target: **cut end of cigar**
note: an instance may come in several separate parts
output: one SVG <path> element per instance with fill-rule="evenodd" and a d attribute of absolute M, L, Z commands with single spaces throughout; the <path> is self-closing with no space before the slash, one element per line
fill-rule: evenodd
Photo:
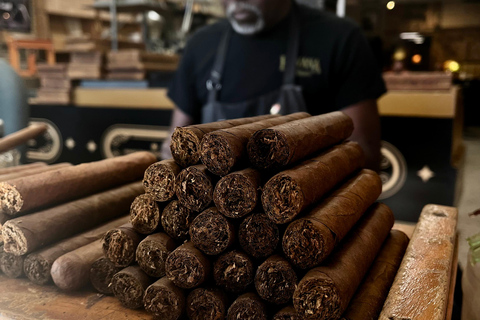
<path fill-rule="evenodd" d="M 216 285 L 230 292 L 242 292 L 254 281 L 254 267 L 250 258 L 244 253 L 237 251 L 232 251 L 221 256 L 214 264 L 214 278 Z"/>
<path fill-rule="evenodd" d="M 217 255 L 224 251 L 233 242 L 234 234 L 233 226 L 229 222 L 226 217 L 220 214 L 216 208 L 210 208 L 198 215 L 194 220 L 190 227 L 190 231 L 189 231 L 191 240 L 196 247 L 206 254 L 211 255 Z"/>
<path fill-rule="evenodd" d="M 291 221 L 299 214 L 303 206 L 303 194 L 301 189 L 295 181 L 289 177 L 279 174 L 268 181 L 264 188 L 262 195 L 262 204 L 265 212 L 272 221 L 278 224 L 283 224 Z"/>
<path fill-rule="evenodd" d="M 1 270 L 7 277 L 12 278 L 18 278 L 22 276 L 23 275 L 24 263 L 24 257 L 11 254 L 7 253 L 3 253 L 1 254 L 0 255 L 0 268 Z"/>
<path fill-rule="evenodd" d="M 145 192 L 151 196 L 155 200 L 160 202 L 164 202 L 170 200 L 175 194 L 175 181 L 176 173 L 168 166 L 166 166 L 164 161 L 160 161 L 149 166 L 144 174 L 143 184 Z M 172 160 L 165 160 L 168 161 L 174 161 Z"/>
<path fill-rule="evenodd" d="M 130 221 L 135 230 L 143 234 L 150 234 L 156 230 L 160 222 L 160 209 L 155 200 L 148 194 L 143 194 L 136 197 L 132 203 L 130 209 Z"/>
<path fill-rule="evenodd" d="M 250 162 L 256 167 L 262 169 L 271 170 L 281 168 L 287 164 L 291 156 L 286 137 L 283 133 L 270 129 L 264 129 L 256 132 L 250 139 L 248 145 L 248 151 Z"/>
<path fill-rule="evenodd" d="M 213 186 L 211 181 L 205 173 L 194 167 L 190 167 L 183 170 L 178 176 L 177 190 L 176 194 L 181 204 L 191 210 L 198 212 L 202 211 L 210 204 L 213 199 Z"/>
<path fill-rule="evenodd" d="M 256 294 L 248 293 L 241 296 L 235 300 L 228 310 L 227 316 L 227 320 L 238 320 L 242 319 L 255 320 L 267 320 L 268 318 L 266 308 L 264 304 Z"/>
<path fill-rule="evenodd" d="M 199 288 L 194 290 L 188 295 L 187 300 L 187 315 L 190 320 L 205 320 L 209 319 L 213 320 L 218 319 L 225 319 L 227 308 L 226 304 L 226 300 L 223 294 L 219 290 Z"/>
<path fill-rule="evenodd" d="M 284 308 L 275 314 L 275 315 L 272 320 L 301 320 L 293 306 L 292 307 L 291 305 Z"/>
<path fill-rule="evenodd" d="M 283 304 L 288 302 L 292 297 L 297 285 L 297 277 L 295 272 L 289 263 L 284 259 L 279 256 L 272 256 L 259 266 L 256 273 L 255 280 L 255 287 L 260 297 L 269 302 L 277 304 Z"/>
<path fill-rule="evenodd" d="M 20 211 L 23 206 L 24 201 L 20 193 L 15 186 L 9 184 L 4 182 L 0 182 L 0 210 L 4 213 L 12 216 L 16 214 Z"/>
<path fill-rule="evenodd" d="M 139 308 L 143 306 L 143 300 L 144 290 L 143 286 L 136 278 L 129 274 L 119 272 L 112 277 L 111 287 L 112 291 L 115 296 L 121 303 L 124 306 L 131 309 L 135 309 Z"/>
<path fill-rule="evenodd" d="M 158 319 L 167 320 L 176 320 L 180 318 L 185 307 L 185 299 L 183 294 L 179 289 L 174 287 L 173 283 L 161 285 L 162 284 L 156 284 L 161 281 L 162 279 L 147 288 L 144 297 L 144 306 L 147 311 L 154 314 Z"/>
<path fill-rule="evenodd" d="M 35 254 L 31 254 L 26 257 L 24 261 L 24 271 L 29 280 L 36 284 L 41 285 L 45 285 L 49 283 L 51 279 L 50 271 L 51 271 L 52 264 L 46 260 Z"/>
<path fill-rule="evenodd" d="M 161 223 L 164 230 L 169 236 L 176 240 L 187 240 L 189 236 L 189 228 L 197 213 L 181 205 L 178 200 L 174 200 L 168 204 L 163 211 L 161 218 Z"/>
<path fill-rule="evenodd" d="M 230 218 L 239 218 L 244 216 L 253 211 L 257 203 L 257 190 L 247 178 L 240 174 L 232 173 L 221 179 L 217 184 L 214 191 L 214 202 L 220 212 Z"/>
<path fill-rule="evenodd" d="M 171 143 L 170 147 L 172 155 L 176 162 L 181 166 L 185 168 L 189 166 L 194 165 L 198 163 L 200 159 L 200 153 L 198 149 L 200 145 L 200 141 L 196 135 L 187 128 L 177 127 L 172 135 Z"/>
<path fill-rule="evenodd" d="M 295 308 L 302 319 L 338 319 L 341 315 L 340 307 L 341 303 L 337 289 L 332 281 L 327 279 L 318 278 L 316 279 L 312 279 L 302 280 L 298 286 L 294 294 L 293 300 Z"/>
<path fill-rule="evenodd" d="M 214 133 L 211 133 L 204 136 L 201 146 L 201 157 L 202 163 L 206 165 L 209 171 L 215 174 L 220 176 L 224 176 L 228 174 L 232 169 L 234 165 L 235 157 L 227 139 L 222 136 L 218 135 Z"/>
<path fill-rule="evenodd" d="M 317 228 L 310 220 L 304 219 L 300 219 L 291 223 L 287 228 L 284 234 L 282 244 L 283 250 L 287 258 L 298 267 L 304 269 L 311 268 L 320 264 L 327 256 L 333 248 L 326 248 L 324 244 L 328 243 L 335 244 L 335 238 L 331 231 L 322 224 L 319 224 L 320 228 Z M 329 237 L 331 239 L 325 239 L 325 236 Z"/>
<path fill-rule="evenodd" d="M 22 231 L 22 229 L 17 226 L 10 221 L 7 221 L 3 227 L 2 232 L 4 243 L 4 248 L 5 252 L 11 253 L 15 255 L 23 255 L 27 253 L 28 244 L 27 240 Z"/>
<path fill-rule="evenodd" d="M 167 278 L 180 288 L 189 289 L 199 286 L 204 282 L 208 271 L 195 253 L 189 250 L 184 250 L 182 247 L 172 252 L 168 257 L 165 265 Z"/>
<path fill-rule="evenodd" d="M 254 214 L 246 218 L 245 219 L 240 226 L 238 234 L 239 234 L 239 242 L 244 251 L 256 258 L 266 257 L 271 255 L 275 250 L 279 241 L 279 229 L 265 214 L 262 213 L 258 214 Z"/>
<path fill-rule="evenodd" d="M 137 248 L 136 253 L 136 260 L 142 270 L 148 275 L 152 277 L 161 277 L 165 275 L 165 262 L 171 250 L 162 245 L 157 241 L 143 240 Z"/>
<path fill-rule="evenodd" d="M 95 261 L 92 265 L 90 269 L 90 281 L 94 288 L 99 292 L 103 294 L 109 295 L 113 294 L 111 287 L 111 281 L 114 275 L 122 269 L 117 267 L 111 262 L 107 258 L 103 257 Z"/>
<path fill-rule="evenodd" d="M 114 229 L 107 232 L 104 237 L 103 246 L 103 250 L 106 257 L 111 261 L 118 267 L 125 267 L 129 265 L 134 259 L 136 249 L 132 239 L 125 234 L 122 230 L 118 229 Z"/>

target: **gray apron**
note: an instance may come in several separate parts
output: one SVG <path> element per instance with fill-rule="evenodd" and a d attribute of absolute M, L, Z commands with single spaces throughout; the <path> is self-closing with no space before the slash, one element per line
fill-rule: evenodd
<path fill-rule="evenodd" d="M 212 71 L 209 79 L 206 84 L 208 91 L 209 91 L 207 104 L 203 106 L 201 123 L 205 123 L 228 119 L 247 117 L 272 113 L 273 114 L 288 114 L 296 112 L 306 111 L 306 107 L 302 92 L 302 88 L 295 84 L 295 79 L 296 63 L 298 54 L 300 30 L 296 7 L 292 7 L 293 13 L 290 17 L 290 23 L 286 62 L 282 86 L 276 90 L 251 100 L 237 103 L 223 103 L 218 101 L 218 97 L 219 93 L 222 88 L 222 75 L 229 42 L 232 31 L 230 27 L 224 34 L 220 42 Z M 276 104 L 280 104 L 280 108 L 271 107 Z"/>

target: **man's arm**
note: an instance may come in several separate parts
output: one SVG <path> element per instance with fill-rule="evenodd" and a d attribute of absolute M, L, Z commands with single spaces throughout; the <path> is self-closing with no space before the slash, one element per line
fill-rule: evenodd
<path fill-rule="evenodd" d="M 380 120 L 376 100 L 371 99 L 369 100 L 365 100 L 342 109 L 343 112 L 352 118 L 354 125 L 354 130 L 350 138 L 352 140 L 358 142 L 364 151 L 366 158 L 365 167 L 374 170 L 378 172 L 380 168 L 380 138 L 381 134 L 380 127 Z"/>
<path fill-rule="evenodd" d="M 167 159 L 172 158 L 171 152 L 170 148 L 171 136 L 176 127 L 180 127 L 190 125 L 194 122 L 192 118 L 180 109 L 176 107 L 173 112 L 170 126 L 169 135 L 164 141 L 162 145 L 161 151 L 161 155 L 162 159 Z"/>

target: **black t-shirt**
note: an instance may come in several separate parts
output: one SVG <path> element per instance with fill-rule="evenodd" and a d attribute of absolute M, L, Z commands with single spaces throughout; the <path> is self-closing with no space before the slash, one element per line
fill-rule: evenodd
<path fill-rule="evenodd" d="M 300 41 L 296 72 L 296 84 L 302 86 L 308 113 L 315 115 L 337 110 L 367 99 L 376 99 L 386 91 L 382 77 L 371 50 L 360 28 L 347 19 L 341 19 L 330 13 L 299 6 L 300 22 Z M 232 31 L 223 73 L 222 86 L 218 100 L 221 102 L 232 103 L 250 100 L 278 89 L 282 84 L 288 38 L 289 21 L 288 16 L 271 30 L 252 36 L 245 36 Z M 167 93 L 179 108 L 198 122 L 200 120 L 201 108 L 207 103 L 208 93 L 206 83 L 210 76 L 220 40 L 226 29 L 231 27 L 228 21 L 223 20 L 212 25 L 204 27 L 194 34 L 187 45 L 179 67 Z"/>

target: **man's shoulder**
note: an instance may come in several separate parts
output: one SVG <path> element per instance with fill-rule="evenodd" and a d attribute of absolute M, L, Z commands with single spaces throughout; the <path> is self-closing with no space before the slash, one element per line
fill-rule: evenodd
<path fill-rule="evenodd" d="M 188 41 L 189 45 L 204 44 L 213 40 L 217 42 L 219 41 L 221 35 L 229 28 L 229 24 L 226 19 L 222 19 L 217 22 L 202 27 L 195 31 Z"/>

